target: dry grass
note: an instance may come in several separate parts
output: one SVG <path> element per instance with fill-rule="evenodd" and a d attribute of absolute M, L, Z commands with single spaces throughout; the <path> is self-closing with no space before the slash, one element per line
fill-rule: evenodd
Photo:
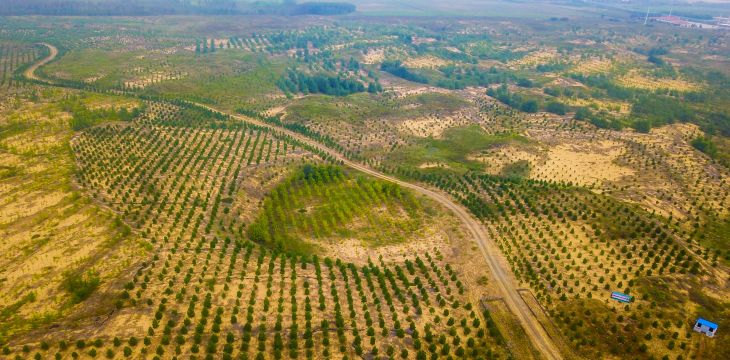
<path fill-rule="evenodd" d="M 540 64 L 543 64 L 557 58 L 558 56 L 556 49 L 549 48 L 547 49 L 542 49 L 535 51 L 531 52 L 527 55 L 519 59 L 510 61 L 507 64 L 508 67 L 513 69 L 524 68 L 530 68 Z"/>
<path fill-rule="evenodd" d="M 53 96 L 49 96 L 42 101 L 25 101 L 22 106 L 4 112 L 0 118 L 0 126 L 15 126 L 19 130 L 8 133 L 0 139 L 0 157 L 5 165 L 14 170 L 0 178 L 0 270 L 0 309 L 14 309 L 13 313 L 0 315 L 0 339 L 19 332 L 31 330 L 72 311 L 68 294 L 60 287 L 66 272 L 92 270 L 99 272 L 104 288 L 145 253 L 127 227 L 116 221 L 113 213 L 96 205 L 77 191 L 72 180 L 74 161 L 67 144 L 73 134 L 68 124 L 69 115 L 59 112 L 54 104 L 65 92 L 55 90 Z M 116 98 L 93 96 L 82 100 L 90 107 L 102 107 L 118 103 Z"/>
<path fill-rule="evenodd" d="M 631 70 L 629 73 L 619 78 L 618 83 L 623 86 L 646 90 L 652 90 L 664 89 L 673 91 L 686 92 L 697 91 L 702 89 L 702 85 L 679 78 L 675 79 L 669 78 L 656 78 L 644 75 L 636 70 Z"/>
<path fill-rule="evenodd" d="M 441 67 L 446 66 L 450 64 L 450 62 L 440 58 L 430 55 L 415 57 L 411 57 L 404 61 L 403 65 L 410 68 L 423 68 L 432 69 Z"/>

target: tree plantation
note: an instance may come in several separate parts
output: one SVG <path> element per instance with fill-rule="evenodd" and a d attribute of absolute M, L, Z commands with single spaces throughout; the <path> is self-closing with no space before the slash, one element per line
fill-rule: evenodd
<path fill-rule="evenodd" d="M 603 359 L 678 360 L 730 358 L 730 114 L 728 4 L 721 2 L 567 2 L 544 0 L 306 2 L 302 1 L 37 0 L 8 2 L 0 20 L 0 359 L 187 359 L 312 360 Z"/>

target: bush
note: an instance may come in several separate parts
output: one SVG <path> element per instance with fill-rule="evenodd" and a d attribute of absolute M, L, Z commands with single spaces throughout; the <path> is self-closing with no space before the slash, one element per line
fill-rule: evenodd
<path fill-rule="evenodd" d="M 650 121 L 646 120 L 639 120 L 635 122 L 632 126 L 635 130 L 641 133 L 649 133 L 652 127 L 652 125 Z"/>
<path fill-rule="evenodd" d="M 546 111 L 555 114 L 560 115 L 564 115 L 567 111 L 567 106 L 564 104 L 559 102 L 551 101 L 553 102 L 549 102 L 546 106 Z"/>
<path fill-rule="evenodd" d="M 528 113 L 534 113 L 538 111 L 539 109 L 539 105 L 537 101 L 532 99 L 531 99 L 522 103 L 521 107 L 520 105 L 520 110 L 521 110 Z"/>
<path fill-rule="evenodd" d="M 584 120 L 590 117 L 591 113 L 589 109 L 585 107 L 580 107 L 576 110 L 575 114 L 574 119 L 579 120 Z"/>
<path fill-rule="evenodd" d="M 700 151 L 713 157 L 717 154 L 717 148 L 710 138 L 706 137 L 698 137 L 691 141 L 691 145 Z"/>
<path fill-rule="evenodd" d="M 92 271 L 88 271 L 86 274 L 70 273 L 66 274 L 63 284 L 63 288 L 71 294 L 71 299 L 73 303 L 78 303 L 86 299 L 98 288 L 100 281 L 98 274 Z"/>

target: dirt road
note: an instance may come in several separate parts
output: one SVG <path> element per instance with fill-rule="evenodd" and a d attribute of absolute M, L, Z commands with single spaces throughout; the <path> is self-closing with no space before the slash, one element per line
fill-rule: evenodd
<path fill-rule="evenodd" d="M 33 80 L 41 80 L 35 75 L 35 71 L 40 67 L 46 64 L 55 59 L 58 54 L 58 49 L 54 46 L 50 44 L 46 43 L 40 43 L 47 47 L 50 52 L 48 56 L 35 63 L 26 69 L 24 73 L 24 77 Z"/>
<path fill-rule="evenodd" d="M 463 223 L 479 246 L 481 251 L 509 309 L 516 315 L 534 345 L 543 356 L 548 359 L 562 359 L 561 354 L 517 291 L 517 287 L 508 264 L 502 256 L 497 246 L 486 233 L 481 223 L 472 216 L 464 207 L 452 200 L 450 196 L 433 190 L 386 175 L 366 166 L 347 159 L 339 153 L 320 144 L 302 135 L 289 130 L 247 117 L 229 114 L 235 118 L 274 130 L 285 134 L 327 153 L 345 165 L 380 179 L 395 183 L 429 197 L 451 210 Z M 214 111 L 220 111 L 211 107 L 201 104 L 196 104 Z"/>
<path fill-rule="evenodd" d="M 349 160 L 339 153 L 299 133 L 255 119 L 234 114 L 227 113 L 203 104 L 195 103 L 197 105 L 213 111 L 232 116 L 234 118 L 260 126 L 265 127 L 303 142 L 328 154 L 345 165 L 378 178 L 395 183 L 429 197 L 445 206 L 455 214 L 465 226 L 478 245 L 510 311 L 514 313 L 522 325 L 535 348 L 548 360 L 562 359 L 560 352 L 517 291 L 517 285 L 512 275 L 508 264 L 501 254 L 497 246 L 486 233 L 481 223 L 472 216 L 464 207 L 452 200 L 450 196 L 419 185 L 400 180 L 377 171 L 366 166 Z M 58 53 L 57 49 L 49 44 L 45 44 L 51 51 L 50 55 L 32 66 L 25 72 L 25 76 L 30 79 L 38 79 L 34 73 L 37 68 L 53 60 Z"/>

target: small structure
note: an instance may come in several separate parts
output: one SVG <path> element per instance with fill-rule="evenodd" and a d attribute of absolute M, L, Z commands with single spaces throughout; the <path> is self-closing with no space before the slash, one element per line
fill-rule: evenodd
<path fill-rule="evenodd" d="M 620 302 L 627 303 L 629 303 L 633 301 L 633 296 L 628 295 L 620 292 L 612 292 L 611 295 L 611 299 L 616 300 Z"/>
<path fill-rule="evenodd" d="M 684 28 L 714 29 L 718 29 L 721 27 L 718 25 L 710 24 L 693 21 L 689 21 L 676 16 L 671 15 L 665 16 L 661 16 L 654 18 L 655 21 L 672 25 Z"/>
<path fill-rule="evenodd" d="M 718 325 L 714 323 L 702 318 L 698 318 L 694 326 L 693 331 L 703 333 L 709 337 L 714 337 L 718 328 Z"/>

